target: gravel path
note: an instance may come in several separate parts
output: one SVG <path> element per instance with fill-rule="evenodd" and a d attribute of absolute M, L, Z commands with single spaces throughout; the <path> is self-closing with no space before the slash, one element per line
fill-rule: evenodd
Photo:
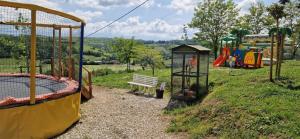
<path fill-rule="evenodd" d="M 167 117 L 162 115 L 162 110 L 167 104 L 167 100 L 156 99 L 154 98 L 149 98 L 142 96 L 138 96 L 131 94 L 127 93 L 126 94 L 127 90 L 119 89 L 111 89 L 94 86 L 94 98 L 87 102 L 81 105 L 81 110 L 82 116 L 79 122 L 73 127 L 65 133 L 57 138 L 101 138 L 110 139 L 108 138 L 116 139 L 120 138 L 124 139 L 129 138 L 142 139 L 147 138 L 154 138 L 152 139 L 161 138 L 166 139 L 183 138 L 183 136 L 179 136 L 174 134 L 166 133 L 165 131 L 168 125 L 169 121 Z"/>

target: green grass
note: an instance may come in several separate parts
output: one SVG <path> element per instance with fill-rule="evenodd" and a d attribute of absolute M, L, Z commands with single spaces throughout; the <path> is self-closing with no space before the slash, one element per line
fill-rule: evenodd
<path fill-rule="evenodd" d="M 84 46 L 84 51 L 96 51 L 96 52 L 100 49 L 98 48 L 87 45 Z"/>
<path fill-rule="evenodd" d="M 12 58 L 0 58 L 0 72 L 5 73 L 19 73 L 20 71 L 20 66 L 26 67 L 24 66 L 26 66 L 26 60 L 24 59 L 19 59 L 19 60 Z M 51 70 L 51 65 L 49 64 L 42 64 L 42 71 L 44 74 L 48 72 L 49 72 L 50 68 Z M 41 65 L 40 64 L 39 60 L 36 61 L 37 66 Z M 23 68 L 23 73 L 27 71 L 27 69 L 25 68 Z M 37 72 L 38 73 L 40 72 L 38 66 L 36 70 Z M 28 62 L 30 62 L 29 60 Z"/>
<path fill-rule="evenodd" d="M 126 70 L 126 64 L 118 65 L 120 64 L 103 64 L 101 65 L 85 65 L 83 66 L 87 68 L 91 71 L 101 69 L 110 69 L 114 71 L 122 71 Z M 139 70 L 142 68 L 139 66 L 131 66 L 131 69 L 134 70 Z"/>
<path fill-rule="evenodd" d="M 85 55 L 84 58 L 84 60 L 89 61 L 101 61 L 101 58 L 91 55 Z"/>
<path fill-rule="evenodd" d="M 233 72 L 238 76 L 229 76 L 228 70 L 210 70 L 210 84 L 212 88 L 210 94 L 204 99 L 202 103 L 185 108 L 178 109 L 173 111 L 166 111 L 167 114 L 171 115 L 173 119 L 167 131 L 172 132 L 188 132 L 191 138 L 217 137 L 222 138 L 299 138 L 300 136 L 300 100 L 300 62 L 288 61 L 282 65 L 282 74 L 285 80 L 277 81 L 274 83 L 268 82 L 268 67 L 255 70 L 238 70 Z"/>
<path fill-rule="evenodd" d="M 94 77 L 93 79 L 93 83 L 96 85 L 104 86 L 112 88 L 130 88 L 130 87 L 127 82 L 132 80 L 133 74 L 135 73 L 145 75 L 152 76 L 152 71 L 150 70 L 144 70 L 146 71 L 140 70 L 138 70 L 133 73 L 128 73 L 124 72 L 115 74 L 111 74 L 104 76 Z M 155 76 L 159 78 L 159 83 L 162 82 L 170 82 L 170 69 L 157 69 L 155 72 Z M 167 84 L 167 88 L 169 85 L 170 84 Z"/>
<path fill-rule="evenodd" d="M 209 79 L 210 89 L 210 93 L 201 103 L 171 111 L 165 111 L 165 114 L 171 116 L 172 120 L 167 130 L 169 132 L 186 132 L 192 138 L 204 138 L 208 137 L 227 138 L 299 138 L 300 136 L 300 78 L 300 61 L 286 61 L 282 67 L 282 75 L 284 79 L 273 83 L 268 81 L 268 73 L 269 67 L 258 69 L 240 69 L 232 71 L 235 76 L 228 75 L 228 68 L 210 69 Z M 93 78 L 94 84 L 114 88 L 128 88 L 127 81 L 132 80 L 132 73 L 120 73 Z M 155 76 L 159 77 L 160 82 L 165 81 L 169 86 L 170 78 L 170 69 L 164 69 L 156 71 Z M 151 75 L 151 70 L 144 71 L 140 70 L 135 73 Z"/>

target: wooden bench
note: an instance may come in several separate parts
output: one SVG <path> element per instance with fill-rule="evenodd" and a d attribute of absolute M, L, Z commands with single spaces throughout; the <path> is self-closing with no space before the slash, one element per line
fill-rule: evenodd
<path fill-rule="evenodd" d="M 129 82 L 128 82 L 131 86 L 131 91 L 133 86 L 138 86 L 138 89 L 140 89 L 140 85 L 142 88 L 143 86 L 145 91 L 149 91 L 149 89 L 153 89 L 151 90 L 154 94 L 158 81 L 158 78 L 156 77 L 147 76 L 143 75 L 135 74 L 133 76 L 133 81 Z"/>

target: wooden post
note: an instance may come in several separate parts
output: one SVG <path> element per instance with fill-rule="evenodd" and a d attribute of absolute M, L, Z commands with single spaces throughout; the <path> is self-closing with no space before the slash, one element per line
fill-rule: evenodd
<path fill-rule="evenodd" d="M 59 73 L 58 78 L 61 79 L 62 71 L 62 43 L 61 32 L 61 28 L 59 28 L 59 41 L 58 56 L 58 62 L 59 66 L 58 71 Z"/>
<path fill-rule="evenodd" d="M 196 81 L 197 87 L 196 94 L 196 98 L 199 99 L 200 98 L 200 94 L 199 89 L 200 91 L 200 83 L 199 79 L 200 75 L 200 53 L 198 52 L 196 53 L 197 57 L 197 65 L 196 70 L 197 68 L 197 72 L 196 75 L 197 73 Z"/>
<path fill-rule="evenodd" d="M 35 104 L 36 85 L 36 80 L 35 76 L 36 72 L 36 12 L 37 11 L 33 10 L 31 12 L 31 48 L 30 59 L 31 57 L 30 64 L 30 104 Z"/>
<path fill-rule="evenodd" d="M 269 79 L 272 83 L 273 79 L 273 59 L 274 47 L 273 49 L 274 45 L 274 34 L 272 34 L 271 38 L 272 36 L 271 43 L 271 49 L 270 64 L 270 70 Z"/>
<path fill-rule="evenodd" d="M 68 75 L 70 81 L 72 78 L 73 73 L 72 68 L 73 70 L 72 65 L 72 28 L 70 25 L 69 38 L 69 58 L 68 71 L 69 69 Z"/>
<path fill-rule="evenodd" d="M 54 75 L 55 71 L 54 73 L 55 68 L 54 63 L 54 59 L 55 45 L 55 26 L 53 26 L 53 39 L 52 46 L 51 61 L 51 73 L 53 77 Z"/>

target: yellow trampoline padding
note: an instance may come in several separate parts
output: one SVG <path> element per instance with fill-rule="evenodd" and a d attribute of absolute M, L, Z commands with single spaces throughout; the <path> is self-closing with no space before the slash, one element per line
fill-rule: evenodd
<path fill-rule="evenodd" d="M 75 94 L 71 95 L 61 98 L 54 100 L 49 101 L 34 105 L 17 107 L 6 109 L 0 109 L 0 138 L 7 139 L 16 139 L 39 138 L 47 138 L 52 137 L 59 134 L 63 132 L 74 123 L 79 120 L 80 116 L 80 98 L 81 96 L 79 92 Z"/>

